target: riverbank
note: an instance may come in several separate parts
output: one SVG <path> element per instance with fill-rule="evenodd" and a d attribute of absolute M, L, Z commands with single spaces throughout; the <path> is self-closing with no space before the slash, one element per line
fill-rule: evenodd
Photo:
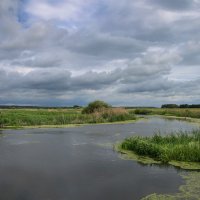
<path fill-rule="evenodd" d="M 91 124 L 114 123 L 120 123 L 124 122 L 125 123 L 136 120 L 135 114 L 127 112 L 125 109 L 111 108 L 100 112 L 96 112 L 89 114 L 83 114 L 81 109 L 4 109 L 0 110 L 0 129 L 6 129 L 29 128 L 48 128 L 67 127 L 84 125 Z"/>
<path fill-rule="evenodd" d="M 198 118 L 184 117 L 171 116 L 167 115 L 151 115 L 153 116 L 157 116 L 165 118 L 171 120 L 175 120 L 173 119 L 185 121 L 195 124 L 200 125 L 200 119 Z"/>
<path fill-rule="evenodd" d="M 188 162 L 174 161 L 176 160 L 171 161 L 166 164 L 163 163 L 147 156 L 142 156 L 135 153 L 133 151 L 122 149 L 120 144 L 116 144 L 114 147 L 115 151 L 121 153 L 120 156 L 122 159 L 129 160 L 134 160 L 138 162 L 139 163 L 146 165 L 154 165 L 165 166 L 170 165 L 180 169 L 189 170 L 200 170 L 200 163 L 194 162 Z"/>
<path fill-rule="evenodd" d="M 125 124 L 134 123 L 139 120 L 143 118 L 138 118 L 134 120 L 119 121 L 115 122 L 93 123 L 77 124 L 55 125 L 42 125 L 26 126 L 9 126 L 2 128 L 0 128 L 0 131 L 6 130 L 10 130 L 25 129 L 31 129 L 40 128 L 44 129 L 53 128 L 69 128 L 78 127 L 94 125 L 105 125 L 120 124 L 118 125 L 123 124 Z"/>

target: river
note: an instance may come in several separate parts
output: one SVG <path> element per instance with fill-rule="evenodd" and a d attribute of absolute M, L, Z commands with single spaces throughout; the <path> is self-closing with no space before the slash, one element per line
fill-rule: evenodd
<path fill-rule="evenodd" d="M 135 161 L 121 159 L 118 153 L 113 150 L 113 145 L 127 137 L 134 135 L 151 135 L 158 130 L 164 133 L 179 130 L 190 130 L 198 127 L 197 126 L 187 122 L 175 120 L 169 120 L 158 117 L 148 117 L 147 119 L 141 120 L 134 123 L 124 124 L 90 125 L 71 128 L 39 129 L 8 130 L 2 131 L 0 138 L 0 199 L 3 200 L 123 200 L 136 200 L 152 193 L 176 193 L 183 181 L 179 174 L 179 170 L 171 166 L 168 167 L 150 166 L 141 165 Z"/>

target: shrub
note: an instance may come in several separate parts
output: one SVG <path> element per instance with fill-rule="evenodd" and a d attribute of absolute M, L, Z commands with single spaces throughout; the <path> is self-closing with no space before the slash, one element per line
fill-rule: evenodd
<path fill-rule="evenodd" d="M 98 100 L 93 102 L 92 102 L 88 104 L 88 106 L 83 109 L 82 113 L 84 114 L 88 114 L 100 111 L 106 108 L 112 107 L 110 105 L 103 101 Z"/>

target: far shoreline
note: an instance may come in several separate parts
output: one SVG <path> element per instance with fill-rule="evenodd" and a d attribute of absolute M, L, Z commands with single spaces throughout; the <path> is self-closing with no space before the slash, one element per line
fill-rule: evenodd
<path fill-rule="evenodd" d="M 54 125 L 42 125 L 26 126 L 9 126 L 1 128 L 0 127 L 0 131 L 11 130 L 16 130 L 33 129 L 41 129 L 56 128 L 54 129 L 59 128 L 73 128 L 85 126 L 96 125 L 104 125 L 121 124 L 127 124 L 134 123 L 139 120 L 144 119 L 142 118 L 136 118 L 138 119 L 131 120 L 121 121 L 111 122 L 95 123 L 90 123 L 74 124 L 57 125 L 56 124 Z"/>

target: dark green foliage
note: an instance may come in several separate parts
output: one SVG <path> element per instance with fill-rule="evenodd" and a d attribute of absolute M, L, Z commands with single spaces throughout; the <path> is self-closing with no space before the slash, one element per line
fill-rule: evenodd
<path fill-rule="evenodd" d="M 149 109 L 136 109 L 135 111 L 135 115 L 136 114 L 146 115 L 151 114 L 151 110 Z"/>
<path fill-rule="evenodd" d="M 9 119 L 5 118 L 4 119 L 2 115 L 0 115 L 0 128 L 2 128 L 6 126 L 6 125 L 9 121 Z"/>
<path fill-rule="evenodd" d="M 97 101 L 92 102 L 88 104 L 88 106 L 83 109 L 82 113 L 84 114 L 88 114 L 100 111 L 103 109 L 111 107 L 110 105 L 103 101 L 101 101 L 97 100 Z"/>
<path fill-rule="evenodd" d="M 122 149 L 134 151 L 136 154 L 144 156 L 148 156 L 155 159 L 156 160 L 163 161 L 161 162 L 166 163 L 172 160 L 190 162 L 200 162 L 200 130 L 193 130 L 191 133 L 185 132 L 180 131 L 179 133 L 172 133 L 168 135 L 164 136 L 157 134 L 151 137 L 141 137 L 137 136 L 126 139 L 121 145 Z"/>
<path fill-rule="evenodd" d="M 138 137 L 134 137 L 127 139 L 123 142 L 121 146 L 122 148 L 127 150 L 131 150 L 138 154 L 139 155 L 148 156 L 159 159 L 160 154 L 160 150 L 156 144 L 149 143 L 145 140 L 142 139 Z"/>
<path fill-rule="evenodd" d="M 163 108 L 200 108 L 200 104 L 190 104 L 192 105 L 188 104 L 179 104 L 181 105 L 173 104 L 164 104 L 160 107 Z"/>
<path fill-rule="evenodd" d="M 189 108 L 189 105 L 187 104 L 182 104 L 178 107 L 183 108 Z"/>
<path fill-rule="evenodd" d="M 160 107 L 163 108 L 178 108 L 180 107 L 176 104 L 164 104 Z"/>
<path fill-rule="evenodd" d="M 82 107 L 78 105 L 74 105 L 73 108 L 76 109 L 80 109 Z"/>

